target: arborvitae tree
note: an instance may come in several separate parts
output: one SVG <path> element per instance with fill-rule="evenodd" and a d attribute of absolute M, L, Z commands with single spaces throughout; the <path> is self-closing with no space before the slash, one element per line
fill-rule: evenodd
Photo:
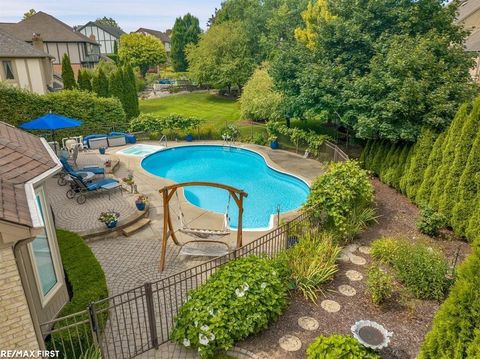
<path fill-rule="evenodd" d="M 366 162 L 366 158 L 368 157 L 368 153 L 370 150 L 372 146 L 372 140 L 368 140 L 364 148 L 363 149 L 359 159 L 360 165 L 364 168 L 368 169 Z"/>
<path fill-rule="evenodd" d="M 382 140 L 383 141 L 379 141 L 376 151 L 372 159 L 371 168 L 372 171 L 378 176 L 380 175 L 381 169 L 382 164 L 385 159 L 386 153 L 385 149 L 387 145 L 389 142 Z"/>
<path fill-rule="evenodd" d="M 439 167 L 442 162 L 443 148 L 446 136 L 446 131 L 440 134 L 435 143 L 428 159 L 428 164 L 424 174 L 422 183 L 417 193 L 416 197 L 415 202 L 421 205 L 428 205 L 433 185 L 435 178 L 435 173 Z"/>
<path fill-rule="evenodd" d="M 470 218 L 474 215 L 476 204 L 477 195 L 479 191 L 477 176 L 480 174 L 480 133 L 478 131 L 472 147 L 464 170 L 460 179 L 457 200 L 453 209 L 451 222 L 455 233 L 461 236 L 465 236 L 469 224 Z M 477 118 L 477 123 L 480 121 L 480 118 Z M 477 130 L 479 128 L 477 124 Z M 470 139 L 472 142 L 473 138 Z"/>
<path fill-rule="evenodd" d="M 371 171 L 372 169 L 373 159 L 375 155 L 377 152 L 380 142 L 380 141 L 375 140 L 371 140 L 371 143 L 369 151 L 366 153 L 365 158 L 365 165 L 367 169 Z"/>
<path fill-rule="evenodd" d="M 109 85 L 109 81 L 105 73 L 102 69 L 103 68 L 98 68 L 95 72 L 92 81 L 92 89 L 98 96 L 103 97 L 108 97 L 110 96 Z"/>
<path fill-rule="evenodd" d="M 122 68 L 118 68 L 110 74 L 109 81 L 109 91 L 111 96 L 117 98 L 121 101 L 124 108 L 125 110 L 125 104 L 124 106 L 125 100 L 123 75 Z"/>
<path fill-rule="evenodd" d="M 477 194 L 475 210 L 473 214 L 470 219 L 468 227 L 466 233 L 466 237 L 472 242 L 480 243 L 480 172 L 474 177 L 476 177 L 478 193 Z"/>
<path fill-rule="evenodd" d="M 451 169 L 455 156 L 455 149 L 460 139 L 463 126 L 469 112 L 469 104 L 467 103 L 461 106 L 454 119 L 447 131 L 443 146 L 442 155 L 442 162 L 435 172 L 431 194 L 429 201 L 429 206 L 435 209 L 439 210 L 440 205 L 439 203 L 445 189 L 446 180 Z"/>
<path fill-rule="evenodd" d="M 477 245 L 475 245 L 471 254 L 458 269 L 455 282 L 447 298 L 438 311 L 433 322 L 432 330 L 428 333 L 422 346 L 418 358 L 422 359 L 455 358 L 477 358 L 474 356 L 469 356 L 469 354 L 474 353 L 474 347 L 478 342 L 478 328 L 480 328 L 480 300 L 478 300 L 478 294 L 480 286 L 480 253 Z"/>
<path fill-rule="evenodd" d="M 400 190 L 400 182 L 404 174 L 406 165 L 409 158 L 409 155 L 413 147 L 412 145 L 408 144 L 403 144 L 402 147 L 397 164 L 392 175 L 392 180 L 391 185 L 398 190 Z"/>
<path fill-rule="evenodd" d="M 72 90 L 70 89 L 75 89 L 77 86 L 75 79 L 74 74 L 68 54 L 65 53 L 62 59 L 62 68 L 61 72 L 64 88 L 65 89 Z"/>
<path fill-rule="evenodd" d="M 408 175 L 412 166 L 412 158 L 414 157 L 416 150 L 418 142 L 411 146 L 409 151 L 405 160 L 405 163 L 403 167 L 403 171 L 399 180 L 399 185 L 398 189 L 404 194 L 406 194 L 406 191 L 408 179 Z"/>
<path fill-rule="evenodd" d="M 439 203 L 439 211 L 449 219 L 451 218 L 453 209 L 458 199 L 459 189 L 459 180 L 463 172 L 473 145 L 473 140 L 479 131 L 480 97 L 477 97 L 473 104 L 473 108 L 466 120 L 463 126 L 460 139 L 455 148 L 455 157 L 452 165 L 449 170 L 444 192 Z"/>
<path fill-rule="evenodd" d="M 77 82 L 78 80 L 78 88 L 81 90 L 88 91 L 92 91 L 92 86 L 90 73 L 86 70 L 80 69 L 78 73 Z"/>
<path fill-rule="evenodd" d="M 407 197 L 414 201 L 418 190 L 422 182 L 424 173 L 426 169 L 429 155 L 431 151 L 437 135 L 430 129 L 423 129 L 419 139 L 417 142 L 415 152 L 411 159 L 411 164 L 408 172 L 406 175 L 405 189 Z"/>
<path fill-rule="evenodd" d="M 401 144 L 396 144 L 393 152 L 387 166 L 388 168 L 384 174 L 383 177 L 383 181 L 390 186 L 395 187 L 395 177 L 397 169 L 399 166 L 400 158 L 402 151 L 405 146 Z"/>
<path fill-rule="evenodd" d="M 123 68 L 124 92 L 125 100 L 124 108 L 126 115 L 128 119 L 134 118 L 138 116 L 140 112 L 135 78 L 135 75 L 131 66 L 128 65 Z"/>
<path fill-rule="evenodd" d="M 382 182 L 388 184 L 385 177 L 392 164 L 393 160 L 392 158 L 395 151 L 396 145 L 395 143 L 391 143 L 386 145 L 385 149 L 386 155 L 382 164 L 380 171 L 380 176 L 379 176 Z"/>

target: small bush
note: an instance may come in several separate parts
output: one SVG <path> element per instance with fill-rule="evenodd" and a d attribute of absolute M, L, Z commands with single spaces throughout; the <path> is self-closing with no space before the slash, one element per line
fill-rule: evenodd
<path fill-rule="evenodd" d="M 317 298 L 317 293 L 320 289 L 321 285 L 332 278 L 334 274 L 338 269 L 336 262 L 341 249 L 334 242 L 332 236 L 322 232 L 314 234 L 308 234 L 301 238 L 298 244 L 286 251 L 286 263 L 290 271 L 290 278 L 296 287 L 301 291 L 305 298 L 315 302 Z"/>
<path fill-rule="evenodd" d="M 373 242 L 372 247 L 372 256 L 377 260 L 389 264 L 394 270 L 396 276 L 416 298 L 423 299 L 435 299 L 439 300 L 443 299 L 450 283 L 447 277 L 450 268 L 444 255 L 438 251 L 428 247 L 422 243 L 415 244 L 402 239 L 395 239 L 387 238 Z"/>
<path fill-rule="evenodd" d="M 435 211 L 429 207 L 424 207 L 421 212 L 421 216 L 419 220 L 418 220 L 416 224 L 418 229 L 423 233 L 431 236 L 435 236 L 438 234 L 439 230 L 446 226 L 446 220 L 444 216 Z"/>
<path fill-rule="evenodd" d="M 359 167 L 358 163 L 354 161 L 348 161 L 340 163 L 332 163 L 325 174 L 317 178 L 313 184 L 312 188 L 305 207 L 306 210 L 310 210 L 316 217 L 323 220 L 325 228 L 333 231 L 342 236 L 350 236 L 348 223 L 354 214 L 359 214 L 364 209 L 370 207 L 373 203 L 374 194 L 373 187 L 370 182 L 367 172 Z"/>
<path fill-rule="evenodd" d="M 283 269 L 279 268 L 278 261 L 253 256 L 249 256 L 227 263 L 210 276 L 207 282 L 197 289 L 190 292 L 188 301 L 181 307 L 175 321 L 175 327 L 171 335 L 172 339 L 187 347 L 197 348 L 201 358 L 211 358 L 220 350 L 227 350 L 233 347 L 237 341 L 241 340 L 267 327 L 269 323 L 277 319 L 287 305 L 287 289 L 285 283 L 286 279 L 281 276 Z"/>
<path fill-rule="evenodd" d="M 336 358 L 349 359 L 378 359 L 381 357 L 372 350 L 361 345 L 357 340 L 352 337 L 343 335 L 333 335 L 328 337 L 322 336 L 317 337 L 315 341 L 307 348 L 307 359 L 332 359 Z"/>
<path fill-rule="evenodd" d="M 372 298 L 372 302 L 378 305 L 382 303 L 393 295 L 394 285 L 394 278 L 389 274 L 376 266 L 372 266 L 368 271 L 368 275 L 367 284 L 368 290 Z"/>

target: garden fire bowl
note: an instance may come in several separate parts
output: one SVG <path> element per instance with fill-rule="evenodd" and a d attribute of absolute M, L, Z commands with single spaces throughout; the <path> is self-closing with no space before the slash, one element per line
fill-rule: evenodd
<path fill-rule="evenodd" d="M 387 347 L 390 341 L 390 338 L 393 334 L 393 332 L 389 332 L 381 325 L 375 322 L 367 320 L 362 320 L 355 323 L 351 328 L 352 333 L 355 339 L 357 339 L 364 346 L 375 350 L 379 350 Z"/>

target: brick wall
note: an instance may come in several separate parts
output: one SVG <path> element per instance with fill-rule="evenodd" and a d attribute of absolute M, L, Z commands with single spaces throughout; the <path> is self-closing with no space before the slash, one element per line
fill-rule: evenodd
<path fill-rule="evenodd" d="M 12 247 L 0 247 L 0 321 L 1 325 L 0 336 L 0 348 L 6 350 L 10 349 L 29 350 L 38 350 L 39 348 L 32 321 L 17 267 Z"/>

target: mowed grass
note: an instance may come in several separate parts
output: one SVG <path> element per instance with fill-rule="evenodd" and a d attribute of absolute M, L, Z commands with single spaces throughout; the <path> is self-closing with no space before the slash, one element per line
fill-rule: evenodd
<path fill-rule="evenodd" d="M 234 123 L 240 121 L 240 107 L 238 101 L 221 97 L 217 95 L 209 93 L 190 93 L 188 94 L 174 95 L 162 98 L 140 101 L 140 111 L 143 113 L 151 113 L 161 116 L 165 116 L 173 114 L 178 114 L 184 116 L 196 117 L 205 121 L 202 127 L 219 128 L 225 126 L 226 123 Z"/>

